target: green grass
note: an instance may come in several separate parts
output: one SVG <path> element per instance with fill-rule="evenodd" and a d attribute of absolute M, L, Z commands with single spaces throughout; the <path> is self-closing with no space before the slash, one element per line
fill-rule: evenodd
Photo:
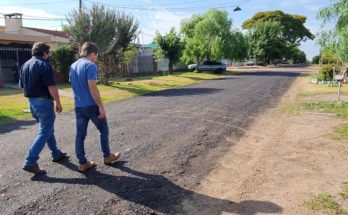
<path fill-rule="evenodd" d="M 330 195 L 324 194 L 320 194 L 316 196 L 315 196 L 309 200 L 304 203 L 304 206 L 314 211 L 320 211 L 326 214 L 331 215 L 348 215 L 348 213 L 347 211 L 343 209 L 343 207 L 334 200 Z"/>
<path fill-rule="evenodd" d="M 179 72 L 168 76 L 154 75 L 140 76 L 132 77 L 130 81 L 129 78 L 125 78 L 111 79 L 110 84 L 108 85 L 98 85 L 98 89 L 100 90 L 101 96 L 103 102 L 111 102 L 130 97 L 163 90 L 175 87 L 183 86 L 207 80 L 221 78 L 223 75 L 207 73 Z M 23 95 L 22 89 L 1 88 L 0 91 L 0 125 L 6 124 L 20 120 L 23 120 L 31 118 L 31 113 L 25 113 L 22 111 L 28 109 L 28 101 Z M 63 111 L 68 111 L 73 109 L 72 89 L 71 89 L 70 84 L 62 84 L 57 87 L 64 92 L 60 95 L 63 108 Z"/>
<path fill-rule="evenodd" d="M 303 105 L 304 109 L 309 110 L 320 110 L 324 112 L 331 113 L 333 113 L 340 117 L 348 117 L 348 102 L 321 102 L 316 101 L 312 102 L 307 102 L 303 103 Z"/>
<path fill-rule="evenodd" d="M 342 192 L 340 194 L 341 198 L 345 200 L 347 200 L 348 198 L 348 183 L 344 183 L 342 187 Z"/>

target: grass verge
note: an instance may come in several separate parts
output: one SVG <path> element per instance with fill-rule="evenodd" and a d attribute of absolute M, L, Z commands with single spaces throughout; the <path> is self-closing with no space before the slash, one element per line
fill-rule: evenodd
<path fill-rule="evenodd" d="M 316 196 L 315 196 L 309 200 L 304 203 L 304 206 L 314 211 L 319 211 L 324 213 L 328 215 L 348 215 L 348 212 L 329 195 L 325 194 L 320 194 Z"/>
<path fill-rule="evenodd" d="M 325 102 L 314 101 L 310 102 L 305 102 L 303 103 L 303 107 L 307 110 L 320 110 L 329 113 L 333 113 L 340 117 L 348 117 L 348 102 Z"/>

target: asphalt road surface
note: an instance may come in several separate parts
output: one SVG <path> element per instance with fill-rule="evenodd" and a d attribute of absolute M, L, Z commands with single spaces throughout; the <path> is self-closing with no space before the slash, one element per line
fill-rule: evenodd
<path fill-rule="evenodd" d="M 77 161 L 74 154 L 75 120 L 73 112 L 58 114 L 56 122 L 56 135 L 60 148 L 71 155 L 71 159 L 60 164 L 51 163 L 49 150 L 45 147 L 38 164 L 48 172 L 47 176 L 34 177 L 20 168 L 27 151 L 39 128 L 33 121 L 22 122 L 0 127 L 0 214 L 134 214 L 204 214 L 211 215 L 229 212 L 240 214 L 277 213 L 282 209 L 273 203 L 250 200 L 238 203 L 203 195 L 192 191 L 199 183 L 201 179 L 213 169 L 217 159 L 236 143 L 252 120 L 267 109 L 276 106 L 280 98 L 303 68 L 292 68 L 287 70 L 275 69 L 267 71 L 247 72 L 180 88 L 172 89 L 107 104 L 106 107 L 110 130 L 110 148 L 114 151 L 123 151 L 122 160 L 111 166 L 103 166 L 97 130 L 90 123 L 86 145 L 86 152 L 89 159 L 97 161 L 98 167 L 84 174 L 77 171 Z M 248 209 L 252 204 L 253 212 Z"/>

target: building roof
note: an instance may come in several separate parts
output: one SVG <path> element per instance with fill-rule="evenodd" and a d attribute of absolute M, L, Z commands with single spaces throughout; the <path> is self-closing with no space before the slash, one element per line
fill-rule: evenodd
<path fill-rule="evenodd" d="M 66 38 L 69 38 L 69 34 L 66 32 L 60 31 L 50 30 L 37 28 L 27 27 L 22 27 L 24 28 L 35 31 L 42 33 L 48 34 L 54 36 Z"/>
<path fill-rule="evenodd" d="M 143 44 L 142 47 L 145 48 L 155 49 L 159 46 L 155 43 L 151 43 L 149 44 Z"/>

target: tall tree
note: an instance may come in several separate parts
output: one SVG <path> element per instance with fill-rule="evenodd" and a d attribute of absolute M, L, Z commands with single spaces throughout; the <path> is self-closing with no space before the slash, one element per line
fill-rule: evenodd
<path fill-rule="evenodd" d="M 324 21 L 323 25 L 326 25 L 328 21 L 331 21 L 337 24 L 335 26 L 333 29 L 327 31 L 321 32 L 321 37 L 319 42 L 323 49 L 326 50 L 330 49 L 331 54 L 338 58 L 341 62 L 348 63 L 348 0 L 333 0 L 331 5 L 329 7 L 325 8 L 320 11 L 319 15 Z"/>
<path fill-rule="evenodd" d="M 224 58 L 231 59 L 229 60 L 246 58 L 247 54 L 247 44 L 243 34 L 232 29 L 232 21 L 228 18 L 228 14 L 226 11 L 216 10 L 210 10 L 202 15 L 193 15 L 190 19 L 184 20 L 181 24 L 181 32 L 184 34 L 185 48 L 182 59 L 187 63 L 192 62 L 199 63 L 205 59 L 213 59 L 218 60 Z"/>
<path fill-rule="evenodd" d="M 91 8 L 82 7 L 81 12 L 74 9 L 67 17 L 68 25 L 65 26 L 65 30 L 69 33 L 74 43 L 81 45 L 85 42 L 92 42 L 96 43 L 100 50 L 99 60 L 99 64 L 101 71 L 100 75 L 102 83 L 107 84 L 110 74 L 115 68 L 115 60 L 121 56 L 122 51 L 126 49 L 130 42 L 135 38 L 138 27 L 137 23 L 132 16 L 113 10 L 106 8 L 97 4 L 93 4 Z"/>
<path fill-rule="evenodd" d="M 169 73 L 172 74 L 174 65 L 176 63 L 179 61 L 182 54 L 182 50 L 184 49 L 184 45 L 179 34 L 176 32 L 174 28 L 171 28 L 168 34 L 164 35 L 162 35 L 158 32 L 156 32 L 155 42 L 158 46 L 158 47 L 155 52 L 157 60 L 158 59 L 165 58 L 169 60 L 168 66 L 169 68 Z"/>
<path fill-rule="evenodd" d="M 276 60 L 281 60 L 284 56 L 286 52 L 287 48 L 286 42 L 282 35 L 283 28 L 279 22 L 271 21 L 267 21 L 263 22 L 258 22 L 250 31 L 248 36 L 249 42 L 250 51 L 250 55 L 254 57 L 258 62 L 267 63 L 276 62 Z"/>
<path fill-rule="evenodd" d="M 283 11 L 278 10 L 274 11 L 261 12 L 257 13 L 250 19 L 244 22 L 242 26 L 245 29 L 252 29 L 256 25 L 263 22 L 268 21 L 274 21 L 280 23 L 281 26 L 283 26 L 282 31 L 283 36 L 287 42 L 292 43 L 298 43 L 302 41 L 306 41 L 308 39 L 314 39 L 314 35 L 303 25 L 306 21 L 306 16 L 291 14 L 284 13 Z"/>

